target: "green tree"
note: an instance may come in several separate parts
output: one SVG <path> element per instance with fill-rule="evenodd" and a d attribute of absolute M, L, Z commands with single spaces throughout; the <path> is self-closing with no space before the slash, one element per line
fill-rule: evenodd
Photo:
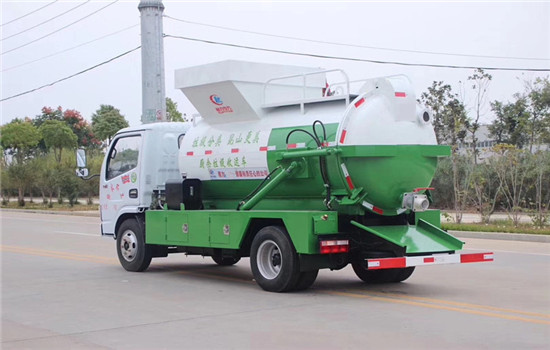
<path fill-rule="evenodd" d="M 460 223 L 462 219 L 462 212 L 467 205 L 470 176 L 472 172 L 472 166 L 468 165 L 463 156 L 458 153 L 459 144 L 463 143 L 466 135 L 466 127 L 468 120 L 464 104 L 458 99 L 457 94 L 453 93 L 450 85 L 445 85 L 441 82 L 434 81 L 431 87 L 428 88 L 428 92 L 422 93 L 419 102 L 423 103 L 433 111 L 433 123 L 438 143 L 446 144 L 451 147 L 452 181 L 453 186 L 455 218 L 456 222 Z"/>
<path fill-rule="evenodd" d="M 41 111 L 41 114 L 36 116 L 33 120 L 33 124 L 38 128 L 46 121 L 51 120 L 63 121 L 63 113 L 61 105 L 54 109 L 54 108 L 44 106 Z"/>
<path fill-rule="evenodd" d="M 108 140 L 109 143 L 113 136 L 121 129 L 129 126 L 127 121 L 117 108 L 110 105 L 101 105 L 99 109 L 92 115 L 92 128 L 94 133 L 99 140 Z"/>
<path fill-rule="evenodd" d="M 539 151 L 530 156 L 531 166 L 529 167 L 531 171 L 529 174 L 529 182 L 531 185 L 527 194 L 529 212 L 533 225 L 539 227 L 543 227 L 548 220 L 550 213 L 549 214 L 550 204 L 550 181 L 550 151 Z"/>
<path fill-rule="evenodd" d="M 471 84 L 471 88 L 474 92 L 474 116 L 468 124 L 467 122 L 467 130 L 471 133 L 472 148 L 474 163 L 477 164 L 477 157 L 479 152 L 477 149 L 477 145 L 478 139 L 476 134 L 480 126 L 480 118 L 484 115 L 487 104 L 487 90 L 492 79 L 492 75 L 485 73 L 483 69 L 479 68 L 474 71 L 474 73 L 467 78 Z"/>
<path fill-rule="evenodd" d="M 18 190 L 18 202 L 20 206 L 25 206 L 24 196 L 25 190 L 30 188 L 32 184 L 34 174 L 28 163 L 32 159 L 32 155 L 41 138 L 39 131 L 28 121 L 24 121 L 17 119 L 1 127 L 0 132 L 0 142 L 5 153 L 12 156 L 11 162 L 7 161 L 8 166 L 5 174 L 9 178 L 8 182 Z"/>
<path fill-rule="evenodd" d="M 501 144 L 494 147 L 495 155 L 488 160 L 495 172 L 501 188 L 503 197 L 503 205 L 508 214 L 511 218 L 515 226 L 518 226 L 522 210 L 526 204 L 526 193 L 529 187 L 528 182 L 528 177 L 532 170 L 533 163 L 530 160 L 531 154 L 512 145 Z"/>
<path fill-rule="evenodd" d="M 63 112 L 63 121 L 70 127 L 73 132 L 77 137 L 77 142 L 79 147 L 93 148 L 97 148 L 101 146 L 101 141 L 97 140 L 94 135 L 92 129 L 91 125 L 82 117 L 79 111 L 70 109 Z"/>
<path fill-rule="evenodd" d="M 509 144 L 521 149 L 528 143 L 526 128 L 529 118 L 529 113 L 526 99 L 519 94 L 515 94 L 515 102 L 503 103 L 499 101 L 495 101 L 491 103 L 491 108 L 496 117 L 489 127 L 490 136 L 495 139 L 497 143 Z"/>
<path fill-rule="evenodd" d="M 533 153 L 533 147 L 545 143 L 550 144 L 550 82 L 547 76 L 546 78 L 537 78 L 533 83 L 529 82 L 526 83 L 526 92 L 524 96 L 527 102 L 527 109 L 529 113 L 529 117 L 525 128 L 528 134 L 528 139 L 529 151 Z"/>
<path fill-rule="evenodd" d="M 78 144 L 77 143 L 78 138 L 71 129 L 63 122 L 55 120 L 47 120 L 40 127 L 40 131 L 44 140 L 45 144 L 48 149 L 53 149 L 54 155 L 58 163 L 61 162 L 62 150 L 65 148 L 76 148 Z"/>
<path fill-rule="evenodd" d="M 8 154 L 12 155 L 17 163 L 23 164 L 25 159 L 29 157 L 30 154 L 38 144 L 41 139 L 41 135 L 36 127 L 32 125 L 32 123 L 16 119 L 0 128 L 0 142 L 3 148 Z"/>
<path fill-rule="evenodd" d="M 50 208 L 53 207 L 53 197 L 55 193 L 56 195 L 60 185 L 60 172 L 57 160 L 56 160 L 54 155 L 50 153 L 35 159 L 37 172 L 37 179 L 36 184 L 43 198 L 43 203 L 47 203 Z"/>
<path fill-rule="evenodd" d="M 482 222 L 488 224 L 490 220 L 490 217 L 494 212 L 501 196 L 501 183 L 499 182 L 494 168 L 490 162 L 486 162 L 475 165 L 472 175 L 471 185 L 473 194 L 471 198 L 472 203 L 479 213 L 480 213 Z"/>
<path fill-rule="evenodd" d="M 168 121 L 177 122 L 181 122 L 188 121 L 183 117 L 182 113 L 178 111 L 177 107 L 177 103 L 172 100 L 171 98 L 167 97 L 166 98 L 166 109 L 167 119 Z"/>

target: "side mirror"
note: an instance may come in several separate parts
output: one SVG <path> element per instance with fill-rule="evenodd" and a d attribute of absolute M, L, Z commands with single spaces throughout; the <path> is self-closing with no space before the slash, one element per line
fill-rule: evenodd
<path fill-rule="evenodd" d="M 77 167 L 80 168 L 84 168 L 87 166 L 86 153 L 84 149 L 77 149 L 76 152 Z"/>
<path fill-rule="evenodd" d="M 84 149 L 77 149 L 76 152 L 77 167 L 76 171 L 76 175 L 81 178 L 89 176 L 88 175 L 88 169 L 86 168 L 87 162 L 86 157 L 86 153 Z"/>
<path fill-rule="evenodd" d="M 76 170 L 76 175 L 79 177 L 83 178 L 88 176 L 89 174 L 89 172 L 87 168 L 79 168 L 77 169 Z"/>

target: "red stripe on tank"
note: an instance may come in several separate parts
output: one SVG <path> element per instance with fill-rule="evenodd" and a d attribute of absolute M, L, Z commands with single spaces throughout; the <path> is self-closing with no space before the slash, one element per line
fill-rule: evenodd
<path fill-rule="evenodd" d="M 347 132 L 346 130 L 343 130 L 341 134 L 340 142 L 341 144 L 344 143 L 344 142 Z"/>

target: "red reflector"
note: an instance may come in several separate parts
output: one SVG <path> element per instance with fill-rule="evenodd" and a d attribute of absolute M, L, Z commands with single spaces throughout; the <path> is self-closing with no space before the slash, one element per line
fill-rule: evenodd
<path fill-rule="evenodd" d="M 404 92 L 395 92 L 395 97 L 406 97 L 406 93 Z"/>
<path fill-rule="evenodd" d="M 233 148 L 232 150 L 231 148 L 231 153 L 238 153 L 239 151 L 239 149 L 237 148 Z"/>
<path fill-rule="evenodd" d="M 361 99 L 355 103 L 355 107 L 357 108 L 361 106 L 365 101 L 365 99 L 363 98 Z"/>
<path fill-rule="evenodd" d="M 428 258 L 424 258 L 423 261 L 425 263 L 433 263 L 435 262 L 435 258 L 434 257 L 430 257 Z"/>
<path fill-rule="evenodd" d="M 205 153 L 205 155 L 211 155 L 212 154 L 212 150 L 206 150 Z"/>
<path fill-rule="evenodd" d="M 193 156 L 193 152 L 187 152 L 187 156 Z"/>

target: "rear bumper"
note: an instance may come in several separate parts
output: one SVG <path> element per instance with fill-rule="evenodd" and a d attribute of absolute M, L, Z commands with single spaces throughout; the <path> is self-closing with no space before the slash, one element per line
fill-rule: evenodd
<path fill-rule="evenodd" d="M 454 254 L 439 254 L 420 256 L 401 257 L 393 258 L 388 258 L 366 259 L 367 264 L 366 265 L 368 270 L 388 269 L 432 265 L 455 264 L 481 262 L 490 262 L 494 261 L 494 255 L 491 251 L 484 253 Z"/>

